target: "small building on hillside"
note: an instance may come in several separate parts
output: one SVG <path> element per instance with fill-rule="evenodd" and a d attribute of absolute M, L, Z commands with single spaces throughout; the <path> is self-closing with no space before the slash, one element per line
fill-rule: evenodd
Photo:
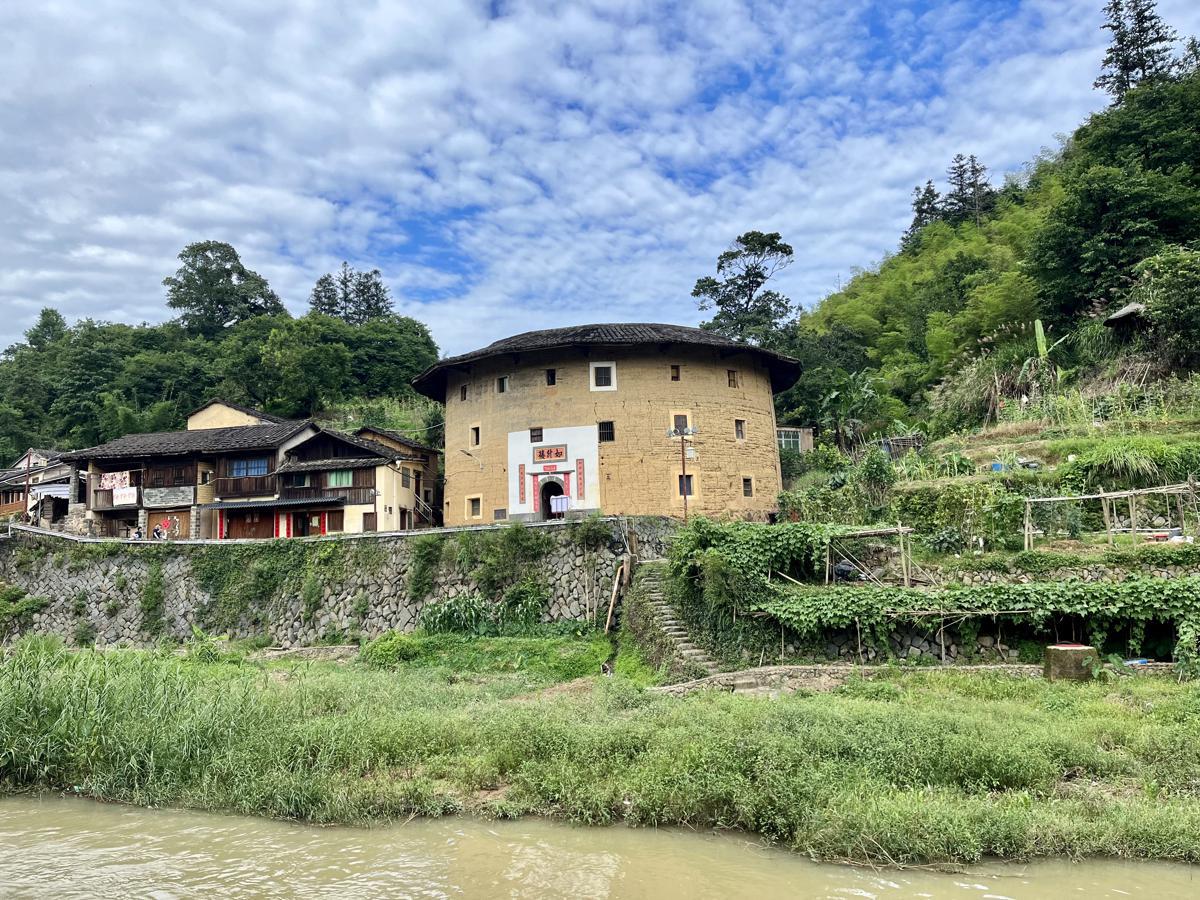
<path fill-rule="evenodd" d="M 793 385 L 801 370 L 794 359 L 699 329 L 674 325 L 621 323 L 533 331 L 498 341 L 480 350 L 442 360 L 414 379 L 416 390 L 445 404 L 445 479 L 443 511 L 447 526 L 541 519 L 570 512 L 599 511 L 609 515 L 683 515 L 686 497 L 688 512 L 715 517 L 763 519 L 774 510 L 781 483 L 773 394 Z"/>
<path fill-rule="evenodd" d="M 212 401 L 190 415 L 184 431 L 126 435 L 106 444 L 62 455 L 86 477 L 80 532 L 123 538 L 140 528 L 145 536 L 158 524 L 173 538 L 267 538 L 401 530 L 434 524 L 427 505 L 413 488 L 414 480 L 429 480 L 436 471 L 436 452 L 430 448 L 397 447 L 324 428 L 311 421 L 289 420 L 224 401 Z"/>

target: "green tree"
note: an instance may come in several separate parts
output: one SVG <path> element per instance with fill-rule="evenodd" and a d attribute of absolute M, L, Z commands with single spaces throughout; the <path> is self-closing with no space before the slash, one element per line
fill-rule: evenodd
<path fill-rule="evenodd" d="M 1140 263 L 1135 270 L 1138 280 L 1133 293 L 1135 299 L 1145 304 L 1146 314 L 1173 360 L 1191 366 L 1200 365 L 1200 251 L 1176 246 L 1164 250 Z"/>
<path fill-rule="evenodd" d="M 1117 104 L 1121 102 L 1129 91 L 1143 81 L 1164 78 L 1176 68 L 1172 58 L 1172 51 L 1177 39 L 1177 33 L 1165 24 L 1157 13 L 1155 0 L 1109 0 L 1105 7 L 1106 20 L 1102 28 L 1111 33 L 1110 43 L 1105 55 L 1101 74 L 1093 85 L 1108 92 Z"/>
<path fill-rule="evenodd" d="M 344 260 L 337 274 L 325 274 L 318 279 L 310 295 L 310 308 L 312 312 L 339 318 L 348 323 L 359 325 L 389 317 L 394 313 L 391 296 L 379 270 L 361 271 L 352 269 Z"/>
<path fill-rule="evenodd" d="M 912 222 L 901 239 L 901 251 L 911 251 L 917 247 L 920 232 L 926 226 L 941 218 L 941 209 L 942 203 L 940 195 L 936 189 L 932 180 L 927 180 L 924 187 L 914 187 L 912 202 L 913 217 Z"/>
<path fill-rule="evenodd" d="M 772 277 L 792 262 L 793 248 L 782 241 L 780 234 L 752 231 L 739 236 L 730 248 L 717 258 L 717 277 L 708 276 L 698 279 L 692 293 L 701 310 L 716 309 L 715 316 L 700 327 L 735 339 L 761 345 L 771 345 L 778 341 L 783 323 L 792 311 L 788 297 L 765 287 Z"/>
<path fill-rule="evenodd" d="M 333 318 L 311 313 L 303 318 L 284 323 L 272 329 L 262 353 L 263 363 L 271 375 L 272 395 L 269 405 L 286 416 L 313 416 L 330 404 L 345 397 L 351 373 L 351 351 L 338 339 L 344 333 L 345 325 Z"/>
<path fill-rule="evenodd" d="M 50 308 L 42 308 L 38 320 L 25 334 L 26 342 L 31 349 L 40 352 L 50 349 L 52 345 L 64 338 L 67 333 L 67 325 L 65 319 L 57 310 Z"/>
<path fill-rule="evenodd" d="M 1133 280 L 1133 266 L 1167 244 L 1182 243 L 1200 235 L 1200 191 L 1190 187 L 1182 174 L 1148 171 L 1137 164 L 1120 168 L 1095 164 L 1069 179 L 1064 197 L 1049 214 L 1029 253 L 1032 271 L 1041 284 L 1042 296 L 1049 301 L 1047 310 L 1061 322 L 1094 305 L 1105 310 L 1123 302 Z"/>
<path fill-rule="evenodd" d="M 175 274 L 164 279 L 169 307 L 181 311 L 180 322 L 190 331 L 206 336 L 214 336 L 242 321 L 264 315 L 284 315 L 286 311 L 281 302 L 262 276 L 244 266 L 236 250 L 230 244 L 214 241 L 204 241 L 188 245 L 179 255 L 181 265 Z"/>

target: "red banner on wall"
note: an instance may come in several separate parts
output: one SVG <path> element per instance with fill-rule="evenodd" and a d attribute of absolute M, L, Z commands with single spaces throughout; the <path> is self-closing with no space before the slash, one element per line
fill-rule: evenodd
<path fill-rule="evenodd" d="M 525 481 L 526 477 L 526 468 L 524 464 L 520 464 L 519 467 L 519 504 L 524 505 L 526 501 L 526 485 Z"/>
<path fill-rule="evenodd" d="M 577 484 L 577 499 L 581 500 L 585 499 L 584 459 L 577 459 L 575 463 Z"/>

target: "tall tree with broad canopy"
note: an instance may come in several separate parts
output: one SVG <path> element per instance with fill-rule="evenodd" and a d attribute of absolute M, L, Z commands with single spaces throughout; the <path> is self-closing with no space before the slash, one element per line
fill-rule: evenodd
<path fill-rule="evenodd" d="M 204 241 L 187 245 L 178 257 L 182 264 L 175 274 L 164 279 L 163 284 L 167 289 L 169 307 L 181 311 L 179 321 L 189 331 L 211 337 L 238 323 L 257 316 L 286 314 L 283 304 L 262 276 L 244 266 L 236 250 L 229 244 L 216 241 Z"/>
<path fill-rule="evenodd" d="M 749 231 L 738 237 L 727 251 L 719 255 L 717 263 L 717 277 L 707 276 L 698 279 L 692 292 L 701 310 L 715 309 L 716 313 L 712 319 L 701 324 L 702 328 L 736 339 L 760 345 L 772 345 L 779 337 L 781 328 L 792 309 L 790 300 L 780 292 L 764 289 L 770 278 L 793 262 L 793 248 L 782 240 L 780 234 Z"/>

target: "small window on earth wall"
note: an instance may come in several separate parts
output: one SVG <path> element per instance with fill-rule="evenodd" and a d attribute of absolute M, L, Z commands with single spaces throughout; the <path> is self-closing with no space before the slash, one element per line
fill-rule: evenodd
<path fill-rule="evenodd" d="M 466 384 L 460 386 L 460 401 L 467 401 L 468 388 Z"/>
<path fill-rule="evenodd" d="M 497 393 L 506 393 L 508 388 L 509 376 L 501 376 L 497 378 Z"/>
<path fill-rule="evenodd" d="M 612 384 L 612 371 L 611 367 L 605 366 L 597 366 L 594 370 L 594 383 L 596 387 L 610 387 Z"/>
<path fill-rule="evenodd" d="M 530 428 L 530 439 L 531 443 L 539 443 L 543 441 L 543 429 L 540 427 Z"/>
<path fill-rule="evenodd" d="M 680 496 L 694 496 L 693 483 L 693 475 L 679 475 L 679 492 Z"/>
<path fill-rule="evenodd" d="M 552 386 L 556 385 L 556 369 L 546 369 L 545 372 L 547 386 Z"/>
<path fill-rule="evenodd" d="M 746 497 L 753 497 L 754 493 L 753 488 L 753 479 L 749 477 L 742 478 L 743 496 Z"/>
<path fill-rule="evenodd" d="M 599 436 L 599 442 L 611 442 L 615 441 L 615 429 L 613 421 L 603 421 L 598 424 Z"/>
<path fill-rule="evenodd" d="M 681 381 L 681 370 L 679 365 L 670 365 L 670 381 Z"/>
<path fill-rule="evenodd" d="M 472 426 L 470 430 L 471 438 L 471 446 L 479 446 L 480 442 L 480 426 Z"/>
<path fill-rule="evenodd" d="M 738 374 L 737 370 L 727 370 L 728 387 L 733 388 L 738 388 L 739 385 Z"/>
<path fill-rule="evenodd" d="M 469 503 L 469 508 L 470 516 L 476 518 L 481 516 L 481 498 L 476 497 L 474 498 L 470 498 Z"/>

